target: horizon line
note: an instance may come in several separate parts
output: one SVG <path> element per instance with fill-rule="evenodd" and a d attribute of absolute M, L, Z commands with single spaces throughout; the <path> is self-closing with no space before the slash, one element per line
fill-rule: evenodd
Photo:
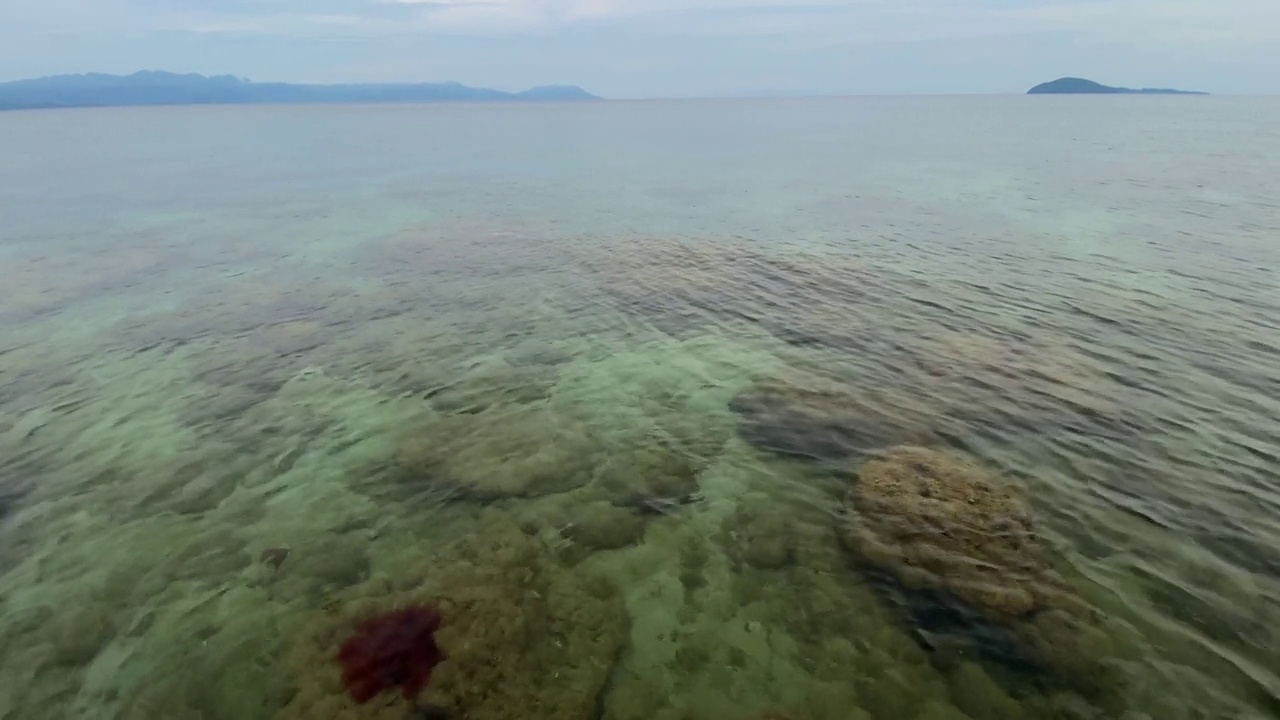
<path fill-rule="evenodd" d="M 255 80 L 248 76 L 231 73 L 207 74 L 195 71 L 182 72 L 155 68 L 143 68 L 127 73 L 117 73 L 97 71 L 67 72 L 0 80 L 0 85 L 58 78 L 96 75 L 110 77 L 126 78 L 147 73 L 208 79 L 229 78 L 255 85 L 290 85 L 310 87 L 343 86 L 413 86 L 454 85 L 477 90 L 491 90 L 511 94 L 549 88 L 575 88 L 594 96 L 595 101 L 611 101 L 806 99 L 871 97 L 945 97 L 1029 95 L 1026 90 L 958 90 L 935 92 L 889 91 L 874 92 L 833 90 L 779 91 L 750 89 L 704 94 L 645 95 L 601 96 L 576 83 L 558 82 L 543 83 L 519 90 L 506 90 L 454 80 L 400 80 L 322 81 Z M 426 104 L 430 102 L 481 103 L 488 100 L 446 100 L 442 101 L 392 101 L 359 103 L 337 102 L 329 103 L 269 102 L 241 103 L 228 102 L 155 104 L 173 106 L 193 104 Z M 1272 97 L 1275 93 L 1228 93 L 1223 95 L 1204 91 L 1203 95 L 1224 96 Z M 1044 93 L 1049 94 L 1092 94 L 1088 93 Z M 109 104 L 89 107 L 111 107 Z"/>

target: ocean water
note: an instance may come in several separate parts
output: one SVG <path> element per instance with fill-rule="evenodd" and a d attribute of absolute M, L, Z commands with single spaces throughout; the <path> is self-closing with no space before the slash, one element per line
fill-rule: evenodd
<path fill-rule="evenodd" d="M 0 113 L 0 718 L 248 719 L 287 718 L 974 720 L 1025 718 L 1265 718 L 1280 715 L 1280 278 L 1280 101 L 1222 97 L 941 97 L 521 105 L 115 109 Z M 344 690 L 338 648 L 370 617 L 414 605 L 440 612 L 443 659 L 416 700 L 390 690 L 361 705 Z M 379 644 L 384 662 L 423 657 L 407 640 Z"/>

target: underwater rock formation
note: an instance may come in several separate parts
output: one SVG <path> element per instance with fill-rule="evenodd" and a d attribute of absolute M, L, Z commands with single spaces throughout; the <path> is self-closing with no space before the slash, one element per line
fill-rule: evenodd
<path fill-rule="evenodd" d="M 141 504 L 149 508 L 161 508 L 182 514 L 193 515 L 210 511 L 216 508 L 234 492 L 241 477 L 247 474 L 247 463 L 242 459 L 218 462 L 210 458 L 200 458 L 183 463 L 174 468 L 154 490 L 140 498 Z"/>
<path fill-rule="evenodd" d="M 836 388 L 812 389 L 785 382 L 767 381 L 751 387 L 730 401 L 730 410 L 737 416 L 739 434 L 751 445 L 779 454 L 823 461 L 837 461 L 861 456 L 872 450 L 909 442 L 926 444 L 934 440 L 929 432 L 871 409 L 852 394 Z"/>
<path fill-rule="evenodd" d="M 645 525 L 644 518 L 634 511 L 603 502 L 589 504 L 571 514 L 572 520 L 563 531 L 564 536 L 591 549 L 598 550 L 611 550 L 621 548 L 635 543 L 643 536 Z"/>
<path fill-rule="evenodd" d="M 259 555 L 259 562 L 275 571 L 279 570 L 281 566 L 287 559 L 291 551 L 288 547 L 279 546 L 265 548 Z"/>
<path fill-rule="evenodd" d="M 736 562 L 744 562 L 758 569 L 779 569 L 793 564 L 796 559 L 798 537 L 794 525 L 795 520 L 778 507 L 777 503 L 761 497 L 744 500 L 733 514 L 725 518 L 722 529 L 722 541 L 730 558 Z"/>
<path fill-rule="evenodd" d="M 383 691 L 399 688 L 405 700 L 415 699 L 429 683 L 433 668 L 447 658 L 437 645 L 434 634 L 440 627 L 442 618 L 435 607 L 411 606 L 387 612 L 364 621 L 343 644 L 337 657 L 343 668 L 343 682 L 351 696 L 358 703 L 364 704 Z"/>
<path fill-rule="evenodd" d="M 897 447 L 865 463 L 847 499 L 850 509 L 845 527 L 845 541 L 859 556 L 892 573 L 908 587 L 947 589 L 969 604 L 1000 616 L 1016 617 L 1032 612 L 1043 589 L 1062 590 L 1062 581 L 1052 578 L 1038 557 L 1031 527 L 1031 508 L 1018 488 L 1000 480 L 966 459 L 956 455 L 915 447 Z"/>
<path fill-rule="evenodd" d="M 0 476 L 0 521 L 5 520 L 9 514 L 15 510 L 29 491 L 30 485 L 24 482 L 11 481 L 8 477 Z"/>
<path fill-rule="evenodd" d="M 410 711 L 469 720 L 590 720 L 629 629 L 626 612 L 615 588 L 592 574 L 559 566 L 544 543 L 521 532 L 513 518 L 495 513 L 476 533 L 408 570 L 394 582 L 378 578 L 339 594 L 304 627 L 287 659 L 287 667 L 299 686 L 287 706 L 276 715 L 278 720 L 330 720 L 364 718 L 403 720 Z M 340 643 L 361 623 L 389 609 L 416 605 L 438 607 L 443 621 L 434 638 L 447 659 L 434 668 L 429 685 L 413 703 L 388 694 L 387 701 L 358 705 L 345 691 L 335 653 Z"/>
<path fill-rule="evenodd" d="M 273 596 L 279 598 L 309 597 L 317 600 L 329 593 L 353 586 L 367 579 L 370 572 L 370 560 L 367 553 L 367 542 L 357 533 L 344 533 L 322 538 L 311 545 L 296 552 L 287 552 L 265 579 Z M 268 563 L 275 561 L 270 557 L 263 557 L 261 562 Z"/>
<path fill-rule="evenodd" d="M 568 491 L 589 482 L 602 447 L 583 424 L 539 408 L 524 407 L 445 417 L 427 423 L 404 440 L 399 449 L 398 464 L 407 476 L 406 482 L 422 482 L 445 486 L 470 499 L 491 500 L 509 497 L 529 497 Z"/>
<path fill-rule="evenodd" d="M 915 369 L 920 386 L 939 388 L 933 403 L 938 413 L 954 418 L 963 428 L 1008 434 L 1093 436 L 1126 441 L 1154 430 L 1135 407 L 1141 405 L 1134 381 L 1118 382 L 1099 361 L 1072 344 L 1050 337 L 1005 337 L 972 331 L 934 329 L 901 339 L 902 365 Z M 1022 389 L 1015 404 L 1006 392 L 991 390 L 1009 387 L 1012 382 Z M 955 392 L 955 385 L 981 391 L 982 395 Z"/>
<path fill-rule="evenodd" d="M 86 664 L 95 657 L 116 634 L 116 620 L 110 607 L 103 602 L 79 606 L 71 606 L 56 613 L 42 629 L 52 649 L 52 659 L 61 666 L 78 666 Z"/>
<path fill-rule="evenodd" d="M 557 372 L 554 367 L 541 365 L 525 366 L 514 366 L 507 363 L 490 363 L 447 384 L 429 388 L 424 395 L 433 409 L 446 414 L 476 414 L 491 409 L 536 403 L 547 399 L 557 379 Z"/>
<path fill-rule="evenodd" d="M 706 459 L 657 442 L 653 447 L 613 454 L 595 471 L 595 482 L 612 503 L 621 507 L 631 508 L 645 514 L 669 514 L 683 505 L 696 501 L 699 486 L 698 477 L 708 463 Z"/>
<path fill-rule="evenodd" d="M 983 641 L 1007 644 L 1015 662 L 1028 662 L 1067 676 L 1074 685 L 1101 692 L 1112 682 L 1099 663 L 1109 644 L 1101 629 L 1101 618 L 1043 558 L 1033 529 L 1031 508 L 1022 490 L 958 454 L 901 445 L 865 462 L 847 496 L 839 528 L 844 547 L 860 561 L 890 578 L 911 597 L 918 619 L 932 612 L 953 619 L 969 614 L 964 624 Z"/>
<path fill-rule="evenodd" d="M 784 254 L 765 252 L 740 240 L 699 239 L 695 242 L 656 238 L 630 239 L 624 244 L 594 245 L 582 252 L 580 263 L 618 310 L 642 319 L 676 338 L 701 334 L 710 326 L 749 324 L 762 329 L 789 345 L 858 348 L 865 340 L 859 317 L 859 304 L 886 294 L 884 282 L 856 259 L 836 255 L 808 256 L 793 252 Z"/>

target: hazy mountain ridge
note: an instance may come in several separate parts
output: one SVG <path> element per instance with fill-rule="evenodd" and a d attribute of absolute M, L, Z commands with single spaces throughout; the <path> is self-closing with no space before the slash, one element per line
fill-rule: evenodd
<path fill-rule="evenodd" d="M 1165 94 L 1188 95 L 1208 95 L 1204 92 L 1159 88 L 1146 88 L 1136 89 L 1108 86 L 1089 80 L 1081 78 L 1064 77 L 1056 80 L 1037 85 L 1029 90 L 1027 94 Z"/>
<path fill-rule="evenodd" d="M 96 73 L 54 76 L 0 83 L 0 109 L 23 109 L 156 105 L 304 103 L 365 103 L 491 101 L 575 101 L 600 99 L 577 86 L 549 85 L 514 93 L 485 88 L 470 87 L 456 82 L 432 83 L 320 84 L 259 83 L 229 75 L 210 76 L 152 71 L 144 71 L 125 76 Z"/>

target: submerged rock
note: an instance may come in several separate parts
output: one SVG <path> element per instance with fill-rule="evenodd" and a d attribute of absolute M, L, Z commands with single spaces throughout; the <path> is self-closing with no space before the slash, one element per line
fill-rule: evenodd
<path fill-rule="evenodd" d="M 57 664 L 70 666 L 83 666 L 93 659 L 115 634 L 115 620 L 110 609 L 104 604 L 89 604 L 81 606 L 71 606 L 56 614 L 45 628 L 46 635 L 53 648 L 53 659 Z"/>
<path fill-rule="evenodd" d="M 286 598 L 302 597 L 321 598 L 327 594 L 358 584 L 368 578 L 370 573 L 370 560 L 367 553 L 367 542 L 355 533 L 325 537 L 295 552 L 287 550 L 265 579 L 275 597 Z M 263 562 L 272 560 L 264 554 Z"/>
<path fill-rule="evenodd" d="M 359 717 L 402 720 L 413 711 L 424 717 L 445 717 L 478 720 L 593 718 L 599 698 L 629 629 L 625 610 L 614 588 L 596 577 L 557 565 L 542 542 L 524 535 L 510 519 L 498 518 L 469 537 L 454 550 L 435 556 L 392 587 L 389 583 L 373 581 L 341 595 L 305 627 L 290 655 L 287 668 L 298 677 L 298 691 L 276 719 L 332 720 Z M 359 706 L 345 692 L 333 653 L 358 623 L 387 609 L 417 604 L 437 606 L 444 622 L 435 636 L 446 659 L 435 668 L 429 685 L 414 704 L 390 693 Z"/>
<path fill-rule="evenodd" d="M 1018 720 L 1024 716 L 1024 709 L 991 679 L 980 666 L 971 662 L 962 662 L 949 677 L 949 691 L 952 702 L 970 718 L 981 718 L 985 720 Z"/>
<path fill-rule="evenodd" d="M 908 442 L 926 444 L 933 440 L 931 433 L 873 410 L 853 395 L 840 389 L 811 389 L 784 382 L 770 381 L 753 386 L 733 399 L 728 407 L 737 416 L 739 434 L 751 445 L 782 455 L 825 461 L 839 461 L 862 456 L 873 450 Z"/>
<path fill-rule="evenodd" d="M 765 498 L 752 498 L 742 502 L 734 513 L 726 518 L 722 527 L 722 541 L 730 558 L 737 562 L 743 562 L 760 569 L 779 569 L 795 563 L 797 535 L 794 525 L 795 519 L 784 514 L 777 504 Z"/>
<path fill-rule="evenodd" d="M 659 442 L 647 447 L 637 448 L 628 452 L 614 453 L 595 471 L 595 481 L 608 499 L 615 505 L 631 508 L 646 514 L 668 514 L 698 499 L 698 477 L 708 464 L 706 458 L 686 452 L 681 448 Z"/>
<path fill-rule="evenodd" d="M 200 533 L 192 532 L 186 542 L 174 543 L 168 550 L 163 563 L 149 571 L 138 567 L 127 568 L 115 582 L 121 593 L 127 593 L 137 599 L 145 589 L 160 590 L 151 584 L 181 580 L 217 584 L 240 572 L 252 562 L 246 541 L 227 526 L 218 526 Z M 129 585 L 125 580 L 131 576 L 136 576 L 135 585 Z M 145 578 L 144 573 L 152 575 Z"/>
<path fill-rule="evenodd" d="M 15 481 L 6 476 L 0 476 L 0 522 L 4 521 L 18 506 L 30 490 L 30 483 L 23 481 Z"/>
<path fill-rule="evenodd" d="M 863 563 L 891 579 L 910 596 L 908 604 L 918 620 L 967 632 L 990 646 L 1004 646 L 1001 652 L 1016 663 L 1027 661 L 1048 670 L 1059 671 L 1077 685 L 1101 691 L 1109 682 L 1100 663 L 1108 645 L 1097 614 L 1043 558 L 1032 525 L 1032 511 L 1022 489 L 987 471 L 962 455 L 903 445 L 865 462 L 846 498 L 846 506 L 838 529 L 845 548 Z"/>
<path fill-rule="evenodd" d="M 558 377 L 553 366 L 532 364 L 512 366 L 502 363 L 487 366 L 452 383 L 430 389 L 424 394 L 431 406 L 438 411 L 447 414 L 476 414 L 491 409 L 538 403 L 547 399 Z"/>
<path fill-rule="evenodd" d="M 643 517 L 634 511 L 604 502 L 590 504 L 573 513 L 571 522 L 562 533 L 570 539 L 594 550 L 611 550 L 621 548 L 635 543 L 643 536 L 645 524 Z"/>
<path fill-rule="evenodd" d="M 591 480 L 593 470 L 604 449 L 583 424 L 540 408 L 523 407 L 519 409 L 450 416 L 429 423 L 417 430 L 401 444 L 397 459 L 409 482 L 420 482 L 450 487 L 464 497 L 480 500 L 546 495 L 575 489 Z"/>
<path fill-rule="evenodd" d="M 617 310 L 636 317 L 674 337 L 685 338 L 703 334 L 708 327 L 745 324 L 765 330 L 787 344 L 852 349 L 862 344 L 871 331 L 860 326 L 856 305 L 885 291 L 883 280 L 859 260 L 830 253 L 814 256 L 796 253 L 770 253 L 740 239 L 698 238 L 695 242 L 651 237 L 637 243 L 628 238 L 624 245 L 606 242 L 574 249 L 587 278 L 598 283 L 607 301 Z"/>
<path fill-rule="evenodd" d="M 914 447 L 897 447 L 864 464 L 847 499 L 848 511 L 843 530 L 847 546 L 868 562 L 891 573 L 907 587 L 947 590 L 981 611 L 1005 617 L 1018 617 L 1029 613 L 1043 602 L 1045 594 L 1062 592 L 1063 584 L 1041 562 L 1031 527 L 1031 509 L 1020 489 L 1003 481 L 959 455 Z"/>

